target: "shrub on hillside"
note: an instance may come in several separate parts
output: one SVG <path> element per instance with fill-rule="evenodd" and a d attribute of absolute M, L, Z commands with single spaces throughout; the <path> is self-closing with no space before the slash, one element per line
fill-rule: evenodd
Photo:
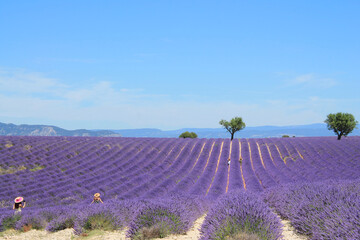
<path fill-rule="evenodd" d="M 185 131 L 187 132 L 183 132 L 179 137 L 180 138 L 197 138 L 198 137 L 196 133 L 192 132 Z"/>

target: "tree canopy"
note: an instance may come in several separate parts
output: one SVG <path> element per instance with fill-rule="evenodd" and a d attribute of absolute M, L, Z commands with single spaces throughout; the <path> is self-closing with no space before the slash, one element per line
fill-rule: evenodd
<path fill-rule="evenodd" d="M 346 136 L 350 133 L 355 129 L 358 122 L 359 121 L 356 121 L 353 115 L 349 113 L 343 113 L 339 112 L 335 114 L 329 114 L 324 122 L 327 124 L 327 128 L 334 131 L 337 135 L 338 136 L 338 140 L 340 140 L 342 136 Z"/>
<path fill-rule="evenodd" d="M 179 137 L 180 138 L 196 138 L 198 137 L 196 133 L 195 132 L 191 132 L 185 131 L 187 132 L 183 132 Z"/>
<path fill-rule="evenodd" d="M 235 117 L 231 119 L 230 122 L 225 120 L 222 120 L 218 123 L 221 125 L 231 134 L 231 140 L 233 140 L 234 136 L 234 134 L 238 131 L 242 130 L 246 126 L 241 117 Z"/>

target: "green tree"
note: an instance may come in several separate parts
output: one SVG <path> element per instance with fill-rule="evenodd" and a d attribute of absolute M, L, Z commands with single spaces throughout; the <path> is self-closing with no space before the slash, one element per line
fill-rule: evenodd
<path fill-rule="evenodd" d="M 225 120 L 222 120 L 218 123 L 221 125 L 231 134 L 231 140 L 233 140 L 234 136 L 234 134 L 238 131 L 242 130 L 246 126 L 241 117 L 233 117 L 230 122 Z"/>
<path fill-rule="evenodd" d="M 197 138 L 198 137 L 196 133 L 192 132 L 185 131 L 187 132 L 183 132 L 179 137 L 180 138 Z"/>
<path fill-rule="evenodd" d="M 335 114 L 329 114 L 324 122 L 327 124 L 327 128 L 334 131 L 337 135 L 338 136 L 338 140 L 340 140 L 342 136 L 346 136 L 353 131 L 358 123 L 355 119 L 353 115 L 349 113 L 343 113 L 339 112 Z"/>

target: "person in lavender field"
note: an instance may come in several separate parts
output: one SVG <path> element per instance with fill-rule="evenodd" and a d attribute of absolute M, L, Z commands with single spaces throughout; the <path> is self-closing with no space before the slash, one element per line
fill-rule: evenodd
<path fill-rule="evenodd" d="M 21 209 L 24 208 L 25 208 L 26 204 L 26 202 L 23 197 L 18 197 L 16 198 L 15 198 L 14 202 L 15 202 L 13 206 L 13 210 L 15 210 L 15 214 L 21 213 Z"/>
<path fill-rule="evenodd" d="M 103 202 L 100 197 L 100 193 L 95 193 L 94 196 L 93 200 L 90 205 L 93 203 L 103 203 Z"/>
<path fill-rule="evenodd" d="M 231 159 L 229 157 L 228 160 L 228 166 L 230 166 Z"/>

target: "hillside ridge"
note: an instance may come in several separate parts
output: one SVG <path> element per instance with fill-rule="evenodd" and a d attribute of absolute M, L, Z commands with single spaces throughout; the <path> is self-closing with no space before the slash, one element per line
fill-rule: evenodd
<path fill-rule="evenodd" d="M 47 125 L 29 125 L 25 124 L 17 125 L 10 123 L 6 124 L 0 122 L 0 135 L 11 136 L 85 136 L 108 137 L 120 137 L 121 135 L 112 131 L 108 130 L 98 130 L 98 131 L 82 129 L 72 130 L 67 130 L 59 127 Z"/>
<path fill-rule="evenodd" d="M 11 136 L 84 136 L 107 137 L 145 137 L 168 138 L 177 138 L 182 133 L 186 131 L 195 132 L 199 138 L 228 138 L 229 134 L 224 128 L 185 128 L 174 130 L 162 130 L 154 128 L 124 129 L 101 129 L 89 130 L 85 129 L 67 130 L 56 126 L 48 125 L 31 125 L 25 124 L 17 125 L 10 123 L 0 123 L 0 135 Z M 299 137 L 333 136 L 335 136 L 335 134 L 327 129 L 325 123 L 316 123 L 314 124 L 283 126 L 263 126 L 247 127 L 239 132 L 235 133 L 235 138 L 257 138 L 280 137 L 284 135 Z M 349 136 L 360 135 L 360 129 L 358 128 L 353 131 Z"/>

